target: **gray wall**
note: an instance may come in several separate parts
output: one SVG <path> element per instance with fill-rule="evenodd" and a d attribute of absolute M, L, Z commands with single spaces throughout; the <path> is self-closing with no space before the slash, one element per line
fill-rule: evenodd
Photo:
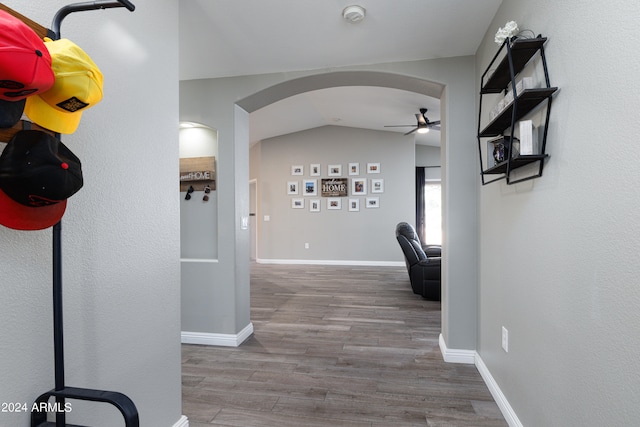
<path fill-rule="evenodd" d="M 243 135 L 241 131 L 248 129 L 248 113 L 283 98 L 309 90 L 352 85 L 375 85 L 388 76 L 402 76 L 417 92 L 441 97 L 443 123 L 450 119 L 453 125 L 440 131 L 443 136 L 442 158 L 448 160 L 443 172 L 445 212 L 444 233 L 447 239 L 443 251 L 444 298 L 443 303 L 443 336 L 451 348 L 476 349 L 477 226 L 476 217 L 477 152 L 475 146 L 475 72 L 473 57 L 453 58 L 301 72 L 185 81 L 180 82 L 180 120 L 199 122 L 218 130 L 219 153 L 218 166 L 218 201 L 219 263 L 198 267 L 197 271 L 182 271 L 182 275 L 191 275 L 200 286 L 182 290 L 183 310 L 183 330 L 230 334 L 238 333 L 249 325 L 249 232 L 238 227 L 248 212 L 249 186 L 249 144 L 248 131 Z M 191 313 L 188 301 L 200 301 L 199 313 Z M 189 329 L 185 328 L 184 312 L 190 313 Z M 246 121 L 247 126 L 242 127 L 240 121 Z"/>
<path fill-rule="evenodd" d="M 260 155 L 252 157 L 252 162 L 259 162 L 260 175 L 251 176 L 258 179 L 259 208 L 261 215 L 258 219 L 258 260 L 262 262 L 284 262 L 308 261 L 339 262 L 404 264 L 402 254 L 395 239 L 395 225 L 401 221 L 415 222 L 415 157 L 413 137 L 396 133 L 332 126 L 327 126 L 261 141 Z M 306 198 L 301 190 L 298 195 L 287 195 L 286 182 L 295 181 L 301 186 L 304 179 L 316 179 L 319 187 L 322 178 L 328 178 L 327 167 L 330 163 L 342 165 L 342 178 L 348 179 L 348 197 L 342 197 L 342 210 L 327 210 L 326 199 L 320 195 Z M 348 163 L 359 162 L 360 172 L 357 177 L 368 181 L 367 195 L 352 196 L 351 191 L 351 177 L 348 173 Z M 371 193 L 371 179 L 384 178 L 384 193 Z M 381 207 L 373 209 L 365 207 L 366 197 L 379 197 Z M 366 167 L 369 162 L 381 163 L 380 174 L 367 174 Z M 304 165 L 304 176 L 291 176 L 291 165 Z M 349 212 L 348 201 L 352 198 L 360 200 L 360 211 Z M 305 204 L 304 209 L 291 209 L 292 198 L 302 198 Z M 320 163 L 321 176 L 309 176 L 311 163 Z M 320 200 L 320 212 L 309 212 L 310 199 Z M 264 221 L 264 215 L 270 216 L 270 221 Z M 309 248 L 305 249 L 304 243 L 309 243 Z"/>
<path fill-rule="evenodd" d="M 119 9 L 74 13 L 64 20 L 61 34 L 77 43 L 93 58 L 105 76 L 103 102 L 84 112 L 78 131 L 61 139 L 83 161 L 84 187 L 70 199 L 62 228 L 66 370 L 66 385 L 120 391 L 131 397 L 140 411 L 141 427 L 173 426 L 181 417 L 179 286 L 179 208 L 177 196 L 178 156 L 178 93 L 177 0 L 135 0 L 136 12 Z M 37 396 L 54 387 L 51 299 L 51 231 L 15 231 L 0 226 L 0 263 L 2 295 L 0 301 L 0 402 L 32 402 Z M 101 427 L 123 425 L 121 414 L 110 405 L 73 401 L 73 412 L 67 416 L 68 423 Z M 6 0 L 2 3 L 47 26 L 58 9 L 70 2 L 63 0 L 40 2 Z M 29 413 L 0 413 L 1 426 L 28 427 Z"/>
<path fill-rule="evenodd" d="M 496 30 L 510 20 L 547 37 L 546 53 L 552 85 L 560 87 L 552 108 L 547 147 L 550 158 L 541 178 L 511 187 L 498 182 L 479 189 L 480 237 L 479 337 L 477 350 L 524 426 L 636 426 L 640 417 L 640 338 L 640 289 L 638 282 L 640 267 L 636 261 L 640 248 L 640 194 L 638 164 L 640 148 L 633 139 L 639 132 L 640 86 L 636 77 L 640 69 L 638 52 L 640 3 L 620 0 L 605 2 L 561 2 L 546 0 L 505 0 L 477 53 L 477 81 L 499 46 L 492 41 Z M 509 353 L 501 350 L 501 326 L 509 329 Z"/>
<path fill-rule="evenodd" d="M 415 145 L 416 167 L 425 167 L 425 179 L 440 180 L 442 176 L 441 159 L 441 151 L 440 147 L 424 145 Z"/>

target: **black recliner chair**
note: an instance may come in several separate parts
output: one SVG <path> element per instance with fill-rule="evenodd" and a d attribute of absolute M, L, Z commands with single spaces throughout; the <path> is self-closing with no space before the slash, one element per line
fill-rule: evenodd
<path fill-rule="evenodd" d="M 403 251 L 412 289 L 414 293 L 420 295 L 426 299 L 431 300 L 440 301 L 441 297 L 441 246 L 423 246 L 414 228 L 411 224 L 404 222 L 400 222 L 396 227 L 396 237 Z"/>

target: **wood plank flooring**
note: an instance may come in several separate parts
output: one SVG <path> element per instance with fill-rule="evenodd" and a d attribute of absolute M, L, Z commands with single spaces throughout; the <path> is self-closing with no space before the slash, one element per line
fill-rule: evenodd
<path fill-rule="evenodd" d="M 443 361 L 438 345 L 440 329 L 440 303 L 427 301 L 411 292 L 406 269 L 393 267 L 289 266 L 253 264 L 251 280 L 251 317 L 255 334 L 237 348 L 183 345 L 183 414 L 187 416 L 191 427 L 230 426 L 253 427 L 428 427 L 507 426 L 505 421 L 476 368 L 472 365 L 450 364 Z"/>

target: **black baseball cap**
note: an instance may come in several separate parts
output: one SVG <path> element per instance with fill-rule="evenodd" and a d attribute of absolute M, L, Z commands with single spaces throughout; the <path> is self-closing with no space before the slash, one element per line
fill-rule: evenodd
<path fill-rule="evenodd" d="M 19 230 L 39 230 L 55 225 L 62 217 L 66 208 L 67 199 L 77 192 L 83 185 L 83 180 L 80 161 L 61 141 L 48 133 L 36 130 L 22 130 L 15 134 L 0 156 L 0 225 Z"/>

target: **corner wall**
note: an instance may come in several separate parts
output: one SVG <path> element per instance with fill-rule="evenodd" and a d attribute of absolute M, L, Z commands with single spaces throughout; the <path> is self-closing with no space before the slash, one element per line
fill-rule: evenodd
<path fill-rule="evenodd" d="M 74 134 L 61 136 L 64 143 L 82 160 L 84 187 L 70 199 L 62 224 L 66 385 L 126 393 L 138 407 L 142 427 L 169 427 L 185 421 L 181 416 L 179 252 L 178 157 L 178 37 L 176 0 L 134 0 L 137 9 L 132 13 L 123 8 L 80 12 L 67 16 L 62 24 L 62 36 L 71 39 L 88 53 L 104 73 L 104 96 L 101 102 L 83 113 L 81 124 Z M 16 231 L 0 226 L 0 325 L 0 402 L 31 402 L 54 385 L 51 280 L 51 231 Z M 111 405 L 72 401 L 72 412 L 66 416 L 68 424 L 107 427 L 123 425 L 122 415 Z M 70 2 L 61 0 L 34 2 L 3 0 L 4 4 L 48 27 L 56 11 Z M 0 426 L 29 427 L 30 413 L 1 412 Z"/>
<path fill-rule="evenodd" d="M 636 426 L 640 417 L 640 340 L 637 335 L 640 328 L 640 265 L 635 261 L 640 250 L 640 194 L 638 165 L 640 148 L 633 137 L 639 134 L 640 86 L 637 79 L 640 63 L 638 54 L 640 3 L 618 0 L 603 2 L 561 2 L 546 0 L 504 0 L 477 53 L 477 83 L 499 46 L 492 41 L 496 30 L 510 20 L 548 38 L 545 51 L 552 85 L 560 88 L 553 101 L 547 141 L 548 160 L 541 178 L 508 187 L 502 181 L 479 188 L 480 234 L 480 277 L 478 353 L 523 426 Z M 501 326 L 509 330 L 509 353 L 501 349 Z"/>

